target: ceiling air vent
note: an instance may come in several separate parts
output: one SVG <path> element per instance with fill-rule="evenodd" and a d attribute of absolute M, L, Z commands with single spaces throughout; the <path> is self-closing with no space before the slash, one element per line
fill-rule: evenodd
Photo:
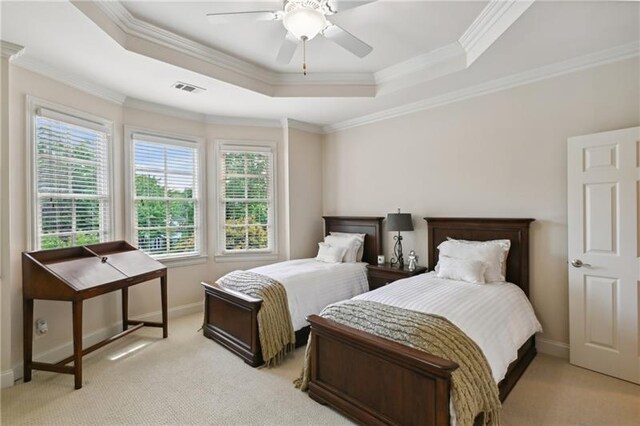
<path fill-rule="evenodd" d="M 181 91 L 187 92 L 190 93 L 197 93 L 202 92 L 206 90 L 205 88 L 200 87 L 190 84 L 178 81 L 172 85 L 172 87 Z"/>

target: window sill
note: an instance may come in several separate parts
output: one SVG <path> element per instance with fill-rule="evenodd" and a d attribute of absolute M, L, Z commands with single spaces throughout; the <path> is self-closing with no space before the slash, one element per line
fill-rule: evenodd
<path fill-rule="evenodd" d="M 197 255 L 180 257 L 162 258 L 155 259 L 160 262 L 169 268 L 180 267 L 201 264 L 208 262 L 208 256 L 203 254 L 201 255 Z"/>
<path fill-rule="evenodd" d="M 232 262 L 257 261 L 274 261 L 279 259 L 279 255 L 276 253 L 235 253 L 228 254 L 219 254 L 214 256 L 214 260 L 219 263 Z"/>

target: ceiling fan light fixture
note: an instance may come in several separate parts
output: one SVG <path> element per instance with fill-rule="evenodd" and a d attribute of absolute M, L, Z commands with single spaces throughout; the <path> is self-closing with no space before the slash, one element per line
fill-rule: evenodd
<path fill-rule="evenodd" d="M 301 40 L 311 40 L 325 28 L 327 22 L 324 14 L 319 10 L 303 6 L 299 6 L 289 11 L 287 11 L 283 19 L 283 23 L 286 29 L 296 37 Z"/>

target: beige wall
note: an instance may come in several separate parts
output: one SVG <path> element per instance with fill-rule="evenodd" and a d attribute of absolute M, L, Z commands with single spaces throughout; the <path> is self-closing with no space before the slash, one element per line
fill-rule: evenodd
<path fill-rule="evenodd" d="M 413 214 L 416 230 L 405 234 L 404 251 L 415 249 L 423 265 L 426 260 L 426 224 L 421 218 L 426 216 L 532 217 L 531 266 L 531 299 L 544 328 L 543 338 L 568 343 L 566 140 L 571 136 L 636 126 L 640 124 L 640 99 L 638 58 L 579 72 L 413 114 L 331 134 L 325 137 L 323 169 L 324 213 L 379 215 L 394 211 L 398 207 Z M 391 234 L 385 233 L 386 256 L 391 252 Z"/>
<path fill-rule="evenodd" d="M 27 152 L 26 129 L 26 95 L 50 101 L 114 121 L 114 181 L 116 238 L 128 238 L 125 228 L 124 177 L 124 125 L 199 137 L 205 140 L 207 158 L 207 204 L 208 259 L 203 263 L 187 266 L 169 268 L 169 308 L 192 308 L 202 302 L 203 294 L 200 281 L 213 280 L 234 269 L 243 269 L 287 258 L 289 240 L 285 236 L 290 225 L 285 217 L 285 178 L 300 181 L 306 179 L 306 175 L 296 176 L 301 170 L 288 171 L 282 128 L 227 126 L 187 120 L 122 106 L 85 93 L 43 76 L 9 64 L 12 79 L 9 87 L 10 143 L 6 144 L 3 136 L 3 168 L 6 167 L 8 180 L 2 182 L 10 191 L 3 194 L 3 231 L 8 230 L 3 248 L 3 295 L 2 305 L 10 315 L 8 324 L 3 321 L 2 352 L 10 355 L 2 360 L 2 372 L 13 367 L 16 379 L 21 375 L 22 345 L 21 252 L 28 249 L 27 236 L 27 185 L 25 169 Z M 211 164 L 214 142 L 219 139 L 274 141 L 277 145 L 277 184 L 276 196 L 278 216 L 277 230 L 278 256 L 269 260 L 216 261 L 214 257 L 215 249 L 215 231 L 213 185 L 208 185 L 215 177 Z M 71 337 L 71 311 L 69 303 L 57 302 L 35 301 L 35 318 L 46 318 L 49 323 L 49 333 L 34 340 L 34 352 L 36 359 L 43 354 L 52 357 L 69 348 Z M 115 293 L 85 301 L 84 330 L 85 338 L 98 338 L 111 331 L 120 317 L 119 296 Z M 153 314 L 159 310 L 160 296 L 157 282 L 150 282 L 131 288 L 129 315 L 134 316 Z M 321 155 L 320 136 L 306 135 L 300 138 L 302 147 L 293 154 L 302 158 L 309 149 L 318 161 Z M 311 205 L 314 213 L 321 214 L 321 169 L 316 166 L 313 182 L 316 199 Z M 297 205 L 303 204 L 294 198 L 288 197 Z M 312 234 L 305 229 L 305 237 Z M 297 219 L 302 222 L 306 215 Z M 9 297 L 4 297 L 5 288 Z M 298 248 L 304 244 L 295 243 Z"/>
<path fill-rule="evenodd" d="M 288 129 L 288 153 L 289 173 L 296 179 L 289 179 L 289 192 L 290 254 L 291 258 L 303 258 L 314 257 L 317 253 L 317 242 L 322 240 L 323 225 L 322 216 L 322 136 L 293 128 Z"/>

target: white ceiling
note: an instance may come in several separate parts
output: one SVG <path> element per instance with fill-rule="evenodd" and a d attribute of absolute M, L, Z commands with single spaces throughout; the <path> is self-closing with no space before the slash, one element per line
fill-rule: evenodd
<path fill-rule="evenodd" d="M 415 102 L 420 102 L 500 78 L 638 41 L 640 37 L 640 4 L 629 2 L 536 2 L 474 63 L 467 69 L 369 98 L 271 97 L 230 84 L 190 70 L 126 50 L 76 7 L 69 2 L 13 2 L 1 1 L 1 39 L 25 46 L 24 54 L 13 60 L 15 64 L 74 81 L 77 85 L 95 86 L 141 100 L 209 115 L 271 119 L 289 118 L 322 125 L 338 123 Z M 344 13 L 339 23 L 372 45 L 375 55 L 362 61 L 343 55 L 340 47 L 319 42 L 313 48 L 309 64 L 326 72 L 372 72 L 456 40 L 485 4 L 460 3 L 394 2 L 380 1 Z M 292 68 L 279 69 L 272 58 L 277 50 L 277 23 L 256 24 L 239 33 L 235 30 L 223 31 L 208 27 L 208 23 L 191 24 L 201 13 L 222 10 L 219 4 L 173 2 L 148 4 L 127 2 L 125 6 L 137 17 L 248 61 L 276 71 L 295 71 L 295 58 Z M 169 88 L 178 79 L 206 88 L 207 92 L 191 95 Z M 388 16 L 391 10 L 403 11 L 392 18 Z M 275 24 L 275 29 L 264 28 Z"/>
<path fill-rule="evenodd" d="M 488 1 L 462 2 L 378 1 L 339 13 L 328 18 L 334 23 L 342 27 L 374 47 L 374 51 L 362 60 L 320 35 L 307 44 L 308 64 L 314 72 L 374 72 L 456 41 L 484 8 Z M 298 48 L 290 65 L 277 64 L 275 60 L 279 48 L 286 32 L 281 22 L 242 23 L 238 25 L 211 25 L 206 18 L 206 13 L 216 13 L 258 10 L 282 10 L 283 1 L 187 2 L 126 1 L 122 4 L 136 17 L 201 43 L 269 69 L 281 72 L 299 72 L 302 64 L 302 49 Z"/>

